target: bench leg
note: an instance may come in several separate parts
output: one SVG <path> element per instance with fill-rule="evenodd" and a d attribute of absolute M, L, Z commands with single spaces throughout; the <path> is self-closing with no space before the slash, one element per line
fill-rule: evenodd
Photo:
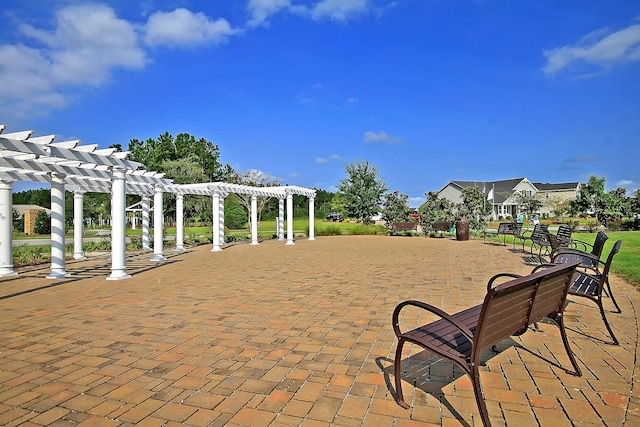
<path fill-rule="evenodd" d="M 570 348 L 569 343 L 563 321 L 563 316 L 560 314 L 552 319 L 560 329 L 561 335 L 566 352 L 569 358 L 574 369 L 574 372 L 566 372 L 577 376 L 582 376 L 581 370 L 576 361 L 573 353 Z"/>
<path fill-rule="evenodd" d="M 484 426 L 491 426 L 488 413 L 485 402 L 481 387 L 479 371 L 478 367 L 479 363 L 474 363 L 472 367 L 472 371 L 470 375 L 476 401 L 479 411 L 482 422 Z"/>
<path fill-rule="evenodd" d="M 608 277 L 607 277 L 605 282 L 607 290 L 606 288 L 606 291 L 607 293 L 611 299 L 615 307 L 616 307 L 617 313 L 621 313 L 622 312 L 612 293 Z"/>
<path fill-rule="evenodd" d="M 597 301 L 602 318 L 609 333 L 612 339 L 612 344 L 616 345 L 620 345 L 619 344 L 618 340 L 614 334 L 612 329 L 606 317 L 605 311 L 602 303 L 602 299 L 600 296 Z"/>
<path fill-rule="evenodd" d="M 405 402 L 403 396 L 401 380 L 401 369 L 402 351 L 405 340 L 403 338 L 399 338 L 396 351 L 394 363 L 394 368 L 395 384 L 397 396 L 397 401 L 400 406 L 406 409 L 410 409 L 410 405 Z"/>

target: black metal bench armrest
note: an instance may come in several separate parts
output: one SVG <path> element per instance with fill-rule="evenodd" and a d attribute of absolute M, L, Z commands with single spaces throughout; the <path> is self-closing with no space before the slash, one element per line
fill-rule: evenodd
<path fill-rule="evenodd" d="M 494 281 L 502 277 L 519 278 L 523 276 L 513 273 L 499 273 L 490 278 L 487 284 L 487 291 L 489 291 L 493 286 Z"/>
<path fill-rule="evenodd" d="M 402 309 L 407 306 L 414 306 L 425 310 L 435 314 L 455 326 L 462 334 L 466 336 L 469 341 L 473 341 L 473 332 L 465 326 L 459 322 L 449 314 L 438 308 L 429 304 L 415 300 L 407 300 L 397 305 L 393 313 L 392 319 L 392 323 L 395 334 L 399 337 L 403 334 L 400 330 L 398 318 Z"/>

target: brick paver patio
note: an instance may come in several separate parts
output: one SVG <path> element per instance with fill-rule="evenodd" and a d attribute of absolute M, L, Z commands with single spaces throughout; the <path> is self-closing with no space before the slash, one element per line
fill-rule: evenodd
<path fill-rule="evenodd" d="M 0 280 L 0 425 L 169 426 L 173 425 L 216 426 L 429 426 L 481 425 L 468 379 L 450 365 L 408 345 L 404 366 L 404 393 L 412 408 L 404 411 L 394 400 L 392 361 L 396 344 L 390 321 L 394 305 L 405 299 L 421 299 L 451 312 L 482 302 L 489 277 L 498 272 L 528 273 L 532 266 L 524 264 L 522 255 L 502 246 L 445 239 L 372 236 L 321 237 L 316 241 L 299 240 L 294 247 L 270 240 L 258 246 L 238 245 L 214 254 L 207 245 L 177 255 L 167 250 L 167 262 L 150 263 L 151 253 L 131 255 L 126 262 L 132 279 L 107 282 L 110 264 L 106 256 L 67 264 L 74 278 L 62 280 L 44 279 L 49 267 L 19 269 L 21 275 Z M 606 313 L 622 345 L 610 345 L 596 304 L 573 298 L 566 311 L 568 335 L 583 371 L 583 377 L 569 376 L 561 367 L 570 367 L 556 327 L 543 324 L 544 333 L 529 332 L 499 344 L 497 353 L 487 351 L 481 376 L 492 422 L 496 426 L 640 425 L 637 310 L 640 306 L 640 293 L 623 281 L 613 277 L 612 285 L 623 313 Z M 430 318 L 410 313 L 403 320 L 405 329 Z"/>

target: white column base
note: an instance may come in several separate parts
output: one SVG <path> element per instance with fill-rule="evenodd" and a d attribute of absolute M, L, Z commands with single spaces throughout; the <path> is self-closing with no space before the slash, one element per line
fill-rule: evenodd
<path fill-rule="evenodd" d="M 82 260 L 88 258 L 83 254 L 85 253 L 81 252 L 79 253 L 74 253 L 73 258 L 73 259 L 78 260 Z"/>
<path fill-rule="evenodd" d="M 287 241 L 285 245 L 295 245 L 295 243 L 292 239 L 291 241 Z"/>
<path fill-rule="evenodd" d="M 72 276 L 64 270 L 52 270 L 48 276 L 45 277 L 48 279 L 52 279 L 69 278 Z"/>
<path fill-rule="evenodd" d="M 185 248 L 182 246 L 178 246 L 173 250 L 177 252 L 185 251 Z"/>
<path fill-rule="evenodd" d="M 14 276 L 19 274 L 12 270 L 11 266 L 7 266 L 9 267 L 0 267 L 0 277 L 5 277 Z"/>
<path fill-rule="evenodd" d="M 313 241 L 317 239 L 314 237 L 309 237 L 308 239 L 309 241 Z"/>
<path fill-rule="evenodd" d="M 121 280 L 130 278 L 132 276 L 123 271 L 112 271 L 111 275 L 106 278 L 106 280 L 113 280 L 111 281 L 117 280 Z"/>
<path fill-rule="evenodd" d="M 224 250 L 219 246 L 215 245 L 214 245 L 212 249 L 211 248 L 211 252 L 219 252 Z"/>
<path fill-rule="evenodd" d="M 164 261 L 167 259 L 161 254 L 154 254 L 151 260 L 149 261 L 155 262 L 159 262 Z"/>

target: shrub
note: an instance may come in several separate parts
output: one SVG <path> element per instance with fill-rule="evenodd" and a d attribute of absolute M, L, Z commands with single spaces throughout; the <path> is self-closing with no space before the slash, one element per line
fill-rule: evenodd
<path fill-rule="evenodd" d="M 588 232 L 593 233 L 597 232 L 599 228 L 599 224 L 595 221 L 589 221 L 586 225 L 586 230 L 587 228 Z"/>
<path fill-rule="evenodd" d="M 138 250 L 142 249 L 142 237 L 140 236 L 130 236 L 129 238 L 129 242 L 127 245 L 127 250 Z"/>
<path fill-rule="evenodd" d="M 314 231 L 317 236 L 330 236 L 341 235 L 342 233 L 341 229 L 339 226 L 335 225 L 327 225 Z"/>
<path fill-rule="evenodd" d="M 50 215 L 46 211 L 40 210 L 37 215 L 35 220 L 34 227 L 34 233 L 39 234 L 51 234 L 51 224 Z"/>
<path fill-rule="evenodd" d="M 35 264 L 45 262 L 50 260 L 50 251 L 49 247 L 37 246 L 13 246 L 13 261 L 16 266 L 20 265 Z"/>
<path fill-rule="evenodd" d="M 224 214 L 224 225 L 229 229 L 235 230 L 244 228 L 248 221 L 247 213 L 242 205 L 235 197 L 230 196 L 225 199 Z"/>

